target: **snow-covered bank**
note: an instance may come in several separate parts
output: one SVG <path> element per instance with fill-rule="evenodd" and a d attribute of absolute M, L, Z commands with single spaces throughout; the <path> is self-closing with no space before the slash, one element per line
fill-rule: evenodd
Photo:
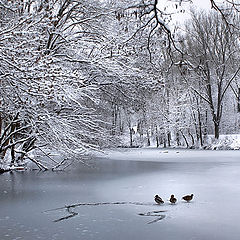
<path fill-rule="evenodd" d="M 217 150 L 240 150 L 240 134 L 223 134 L 219 136 L 219 139 L 215 139 L 214 135 L 210 135 L 206 136 L 204 142 L 203 146 L 200 146 L 200 143 L 195 143 L 195 145 L 188 145 L 188 148 L 193 149 Z M 168 148 L 176 149 L 180 148 L 185 149 L 187 148 L 186 144 L 182 143 L 184 144 L 178 145 L 177 140 L 173 137 L 170 142 L 170 147 Z M 137 138 L 133 145 L 134 148 L 145 147 L 147 147 L 147 141 L 142 142 Z M 128 148 L 129 148 L 129 140 L 126 135 L 125 137 L 124 135 L 122 142 L 123 140 L 123 144 L 119 147 Z M 156 141 L 154 137 L 151 137 L 150 143 L 150 147 L 157 147 L 157 145 Z M 164 144 L 160 144 L 158 148 L 164 148 Z M 187 138 L 189 144 L 191 140 Z"/>
<path fill-rule="evenodd" d="M 228 134 L 226 135 L 220 135 L 219 139 L 217 140 L 215 139 L 213 135 L 209 135 L 208 138 L 208 144 L 206 147 L 207 149 L 216 150 L 239 150 L 240 148 L 240 134 Z"/>

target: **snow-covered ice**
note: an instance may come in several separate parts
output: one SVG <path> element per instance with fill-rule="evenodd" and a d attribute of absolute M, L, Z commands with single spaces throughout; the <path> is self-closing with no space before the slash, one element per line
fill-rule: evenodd
<path fill-rule="evenodd" d="M 240 235 L 239 223 L 240 199 L 240 151 L 220 151 L 143 149 L 125 149 L 117 151 L 110 150 L 105 154 L 98 155 L 94 164 L 90 168 L 75 166 L 73 170 L 60 173 L 45 172 L 39 173 L 35 172 L 15 173 L 11 174 L 7 173 L 0 175 L 1 183 L 0 192 L 8 191 L 6 194 L 0 194 L 1 211 L 0 216 L 1 221 L 0 230 L 2 240 L 12 239 L 18 237 L 27 240 L 39 238 L 44 239 L 92 239 L 96 240 L 149 239 L 158 239 L 175 240 L 184 239 L 213 240 L 238 240 Z M 115 205 L 113 204 L 81 206 L 71 209 L 79 215 L 57 223 L 53 221 L 69 214 L 64 208 L 56 211 L 44 212 L 46 210 L 76 203 L 110 203 L 119 201 L 132 203 Z M 182 195 L 194 193 L 194 198 L 192 202 L 188 203 L 181 201 Z M 159 194 L 166 202 L 160 206 L 154 203 L 154 194 Z M 177 204 L 173 205 L 166 201 L 174 193 L 178 200 Z M 161 220 L 154 222 L 158 215 L 163 215 Z"/>
<path fill-rule="evenodd" d="M 124 149 L 119 149 L 118 151 L 114 150 L 106 150 L 104 154 L 97 154 L 101 157 L 113 160 L 149 161 L 158 162 L 216 162 L 233 162 L 231 161 L 237 162 L 239 161 L 238 157 L 240 157 L 240 151 L 231 151 L 219 150 L 215 151 L 211 150 L 198 150 L 176 149 L 170 149 L 146 148 L 142 148 L 130 149 L 126 148 Z"/>

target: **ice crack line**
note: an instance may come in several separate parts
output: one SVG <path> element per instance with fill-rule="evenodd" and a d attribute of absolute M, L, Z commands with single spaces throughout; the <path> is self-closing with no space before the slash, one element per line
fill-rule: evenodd
<path fill-rule="evenodd" d="M 79 203 L 70 205 L 66 205 L 63 207 L 56 208 L 54 209 L 50 209 L 43 212 L 47 212 L 61 210 L 66 209 L 69 214 L 68 215 L 55 220 L 54 221 L 54 222 L 58 222 L 69 219 L 70 218 L 74 217 L 79 214 L 71 209 L 73 209 L 77 207 L 84 206 L 93 206 L 112 205 L 135 205 L 152 206 L 156 206 L 156 204 L 151 203 L 133 202 L 99 202 L 95 203 Z M 147 224 L 151 224 L 159 221 L 165 218 L 167 216 L 164 214 L 163 213 L 167 211 L 165 210 L 162 210 L 158 211 L 152 211 L 144 213 L 140 213 L 137 215 L 142 216 L 153 217 L 157 217 L 157 218 L 151 221 L 147 222 Z"/>

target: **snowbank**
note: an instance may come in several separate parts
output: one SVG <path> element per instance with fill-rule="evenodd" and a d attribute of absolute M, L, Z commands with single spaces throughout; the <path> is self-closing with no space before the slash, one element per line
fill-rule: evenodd
<path fill-rule="evenodd" d="M 206 147 L 205 145 L 205 149 L 216 150 L 239 150 L 240 148 L 240 134 L 231 134 L 227 135 L 220 135 L 219 139 L 217 140 L 215 139 L 213 135 L 209 135 L 208 138 L 208 143 Z"/>
<path fill-rule="evenodd" d="M 208 135 L 206 139 L 205 138 L 205 143 L 203 147 L 197 146 L 189 146 L 190 149 L 196 149 L 217 150 L 239 150 L 240 148 L 240 134 L 227 134 L 225 135 L 220 135 L 219 139 L 218 140 L 214 138 L 214 135 Z M 141 142 L 139 138 L 135 137 L 133 142 L 133 146 L 134 148 L 139 147 L 145 147 L 147 146 L 146 142 L 146 138 Z M 176 141 L 173 138 L 171 141 L 171 147 L 169 148 L 176 149 L 174 148 L 179 149 L 179 148 L 186 149 L 186 145 L 177 145 Z M 127 136 L 122 137 L 122 147 L 125 148 L 129 148 L 129 140 Z M 151 138 L 151 142 L 150 140 L 151 146 L 149 147 L 156 147 L 156 143 L 154 138 Z M 163 144 L 161 144 L 159 148 L 163 148 Z M 188 138 L 189 142 L 190 144 L 190 140 Z"/>

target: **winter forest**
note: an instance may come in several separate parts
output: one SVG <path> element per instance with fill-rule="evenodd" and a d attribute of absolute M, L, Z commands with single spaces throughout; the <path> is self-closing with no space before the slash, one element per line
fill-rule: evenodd
<path fill-rule="evenodd" d="M 217 1 L 209 0 L 212 9 L 199 9 L 191 6 L 188 0 L 173 0 L 165 7 L 161 8 L 161 0 L 36 0 L 0 0 L 0 170 L 24 166 L 26 161 L 30 161 L 40 169 L 47 170 L 65 169 L 75 160 L 86 163 L 92 151 L 100 151 L 106 148 L 127 147 L 174 147 L 207 149 L 220 140 L 221 135 L 238 134 L 240 125 L 240 80 L 239 51 L 240 23 L 239 18 L 240 4 L 235 0 Z M 179 24 L 173 19 L 180 15 L 189 14 L 184 23 Z M 227 147 L 220 144 L 219 148 Z"/>

